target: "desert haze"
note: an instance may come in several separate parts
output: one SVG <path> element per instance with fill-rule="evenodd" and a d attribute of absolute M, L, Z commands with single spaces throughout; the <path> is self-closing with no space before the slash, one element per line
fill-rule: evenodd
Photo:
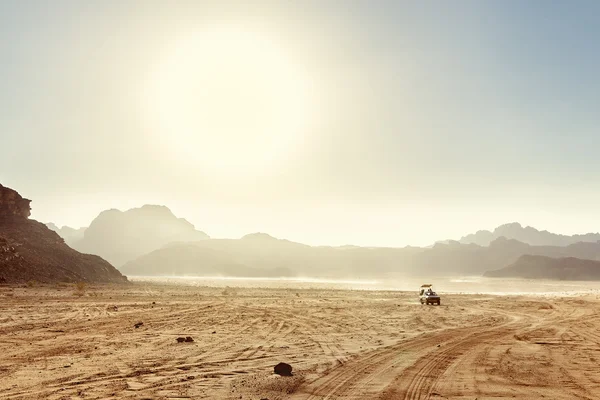
<path fill-rule="evenodd" d="M 594 370 L 600 347 L 600 336 L 593 333 L 600 325 L 600 265 L 597 242 L 581 242 L 564 246 L 534 246 L 501 236 L 486 247 L 450 241 L 425 248 L 314 247 L 275 238 L 267 234 L 249 234 L 240 239 L 212 239 L 164 207 L 146 206 L 125 212 L 113 210 L 101 213 L 73 246 L 87 248 L 109 258 L 132 259 L 120 267 L 121 273 L 146 276 L 128 279 L 101 257 L 83 254 L 69 247 L 56 231 L 70 236 L 74 230 L 30 220 L 30 201 L 12 189 L 0 186 L 0 290 L 1 302 L 0 389 L 10 399 L 119 398 L 327 399 L 340 398 L 420 399 L 431 398 L 596 398 L 600 385 Z M 426 280 L 443 289 L 440 305 L 423 305 L 417 289 Z M 450 275 L 463 273 L 480 276 L 450 280 Z M 574 253 L 588 259 L 561 256 Z"/>
<path fill-rule="evenodd" d="M 505 0 L 406 1 L 152 0 L 25 0 L 0 2 L 0 400 L 126 399 L 373 400 L 600 400 L 600 134 L 600 51 L 600 1 L 553 2 Z"/>

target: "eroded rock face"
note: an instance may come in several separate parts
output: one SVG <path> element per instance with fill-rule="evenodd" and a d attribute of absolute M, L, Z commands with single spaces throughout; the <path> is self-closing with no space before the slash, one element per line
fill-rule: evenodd
<path fill-rule="evenodd" d="M 106 261 L 97 256 L 80 253 L 66 245 L 61 237 L 42 223 L 29 219 L 30 211 L 30 200 L 24 199 L 15 191 L 0 185 L 0 282 L 9 284 L 35 281 L 43 283 L 60 282 L 127 283 L 127 278 Z"/>
<path fill-rule="evenodd" d="M 23 198 L 19 193 L 12 189 L 5 187 L 0 184 L 0 216 L 17 216 L 27 218 L 30 216 L 30 206 L 31 200 Z"/>

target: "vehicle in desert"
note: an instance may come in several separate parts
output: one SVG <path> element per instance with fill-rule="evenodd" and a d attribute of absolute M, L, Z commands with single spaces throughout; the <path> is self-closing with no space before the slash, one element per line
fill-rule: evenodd
<path fill-rule="evenodd" d="M 431 284 L 423 284 L 420 288 L 419 294 L 420 298 L 420 303 L 428 305 L 432 304 L 441 305 L 441 299 L 439 295 L 434 291 Z"/>

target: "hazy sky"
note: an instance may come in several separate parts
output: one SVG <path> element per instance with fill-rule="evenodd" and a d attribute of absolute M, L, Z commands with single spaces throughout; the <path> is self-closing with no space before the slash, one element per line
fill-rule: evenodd
<path fill-rule="evenodd" d="M 241 2 L 214 1 L 73 1 L 0 1 L 0 182 L 33 200 L 33 218 L 77 227 L 87 225 L 101 210 L 163 203 L 213 237 L 237 237 L 256 230 L 310 244 L 421 245 L 514 221 L 565 234 L 600 230 L 600 191 L 600 111 L 600 3 L 595 1 L 361 1 Z"/>

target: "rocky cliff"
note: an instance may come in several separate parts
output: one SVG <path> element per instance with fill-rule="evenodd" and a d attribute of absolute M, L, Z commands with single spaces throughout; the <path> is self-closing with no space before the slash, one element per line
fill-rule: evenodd
<path fill-rule="evenodd" d="M 106 261 L 97 256 L 80 253 L 67 246 L 58 234 L 39 222 L 28 219 L 30 212 L 30 200 L 24 199 L 15 191 L 0 185 L 0 283 L 15 283 L 31 281 L 44 282 L 76 282 L 121 283 L 127 282 L 127 278 Z"/>

